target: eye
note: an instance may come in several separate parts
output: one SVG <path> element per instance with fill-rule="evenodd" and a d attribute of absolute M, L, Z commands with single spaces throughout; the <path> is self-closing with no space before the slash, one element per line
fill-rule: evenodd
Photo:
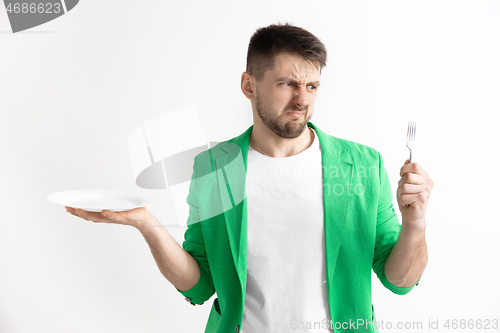
<path fill-rule="evenodd" d="M 313 90 L 314 90 L 318 88 L 314 85 L 308 85 L 308 89 Z"/>
<path fill-rule="evenodd" d="M 292 84 L 289 82 L 283 82 L 282 85 L 286 86 L 290 86 Z"/>

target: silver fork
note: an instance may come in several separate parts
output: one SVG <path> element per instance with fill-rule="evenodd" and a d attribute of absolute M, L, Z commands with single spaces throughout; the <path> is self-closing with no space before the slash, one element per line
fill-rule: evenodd
<path fill-rule="evenodd" d="M 412 150 L 413 152 L 415 146 L 416 126 L 416 122 L 414 121 L 409 121 L 408 126 L 406 142 L 406 145 L 410 151 L 410 154 L 409 163 L 412 163 Z"/>
<path fill-rule="evenodd" d="M 406 142 L 406 145 L 410 151 L 410 154 L 409 163 L 412 163 L 412 150 L 413 152 L 415 146 L 416 126 L 416 122 L 414 121 L 409 121 L 408 126 Z M 410 203 L 405 206 L 410 207 Z"/>

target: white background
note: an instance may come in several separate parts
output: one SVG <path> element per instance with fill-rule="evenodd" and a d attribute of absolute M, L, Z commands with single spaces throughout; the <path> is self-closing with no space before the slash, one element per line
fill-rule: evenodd
<path fill-rule="evenodd" d="M 5 10 L 0 6 L 0 333 L 62 332 L 203 332 L 212 300 L 202 306 L 192 307 L 159 273 L 145 241 L 137 230 L 127 226 L 94 224 L 71 216 L 62 207 L 46 201 L 47 194 L 68 189 L 103 188 L 139 190 L 132 175 L 127 144 L 129 132 L 151 118 L 183 106 L 197 104 L 207 140 L 222 141 L 242 133 L 252 122 L 250 105 L 239 89 L 249 38 L 256 28 L 279 22 L 289 22 L 307 28 L 325 43 L 330 53 L 312 120 L 324 132 L 374 147 L 383 154 L 395 195 L 400 169 L 408 155 L 405 140 L 407 120 L 418 121 L 418 150 L 416 158 L 435 182 L 427 215 L 428 266 L 420 285 L 406 296 L 395 296 L 374 278 L 373 300 L 379 322 L 422 322 L 424 329 L 380 330 L 406 332 L 437 332 L 426 329 L 429 322 L 438 320 L 442 332 L 446 319 L 500 319 L 499 254 L 498 172 L 500 91 L 500 1 L 259 1 L 241 2 L 231 1 L 163 2 L 82 0 L 71 12 L 51 22 L 22 33 L 12 35 Z M 167 224 L 171 205 L 166 195 L 150 211 Z M 168 228 L 177 240 L 182 241 L 182 228 Z"/>

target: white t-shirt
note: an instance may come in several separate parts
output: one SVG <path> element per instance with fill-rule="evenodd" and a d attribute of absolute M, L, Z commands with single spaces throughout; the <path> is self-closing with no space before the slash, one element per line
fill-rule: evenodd
<path fill-rule="evenodd" d="M 315 137 L 311 146 L 299 154 L 284 158 L 274 158 L 263 155 L 250 148 L 248 154 L 247 187 L 248 228 L 247 269 L 247 284 L 242 326 L 242 332 L 331 332 L 326 286 L 323 190 L 321 148 L 315 132 L 311 129 Z"/>

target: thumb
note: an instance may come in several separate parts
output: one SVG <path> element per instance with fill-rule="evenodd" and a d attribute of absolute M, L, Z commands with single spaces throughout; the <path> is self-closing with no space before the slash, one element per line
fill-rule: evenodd
<path fill-rule="evenodd" d="M 409 164 L 409 159 L 407 159 L 404 164 L 407 165 L 405 164 Z"/>

